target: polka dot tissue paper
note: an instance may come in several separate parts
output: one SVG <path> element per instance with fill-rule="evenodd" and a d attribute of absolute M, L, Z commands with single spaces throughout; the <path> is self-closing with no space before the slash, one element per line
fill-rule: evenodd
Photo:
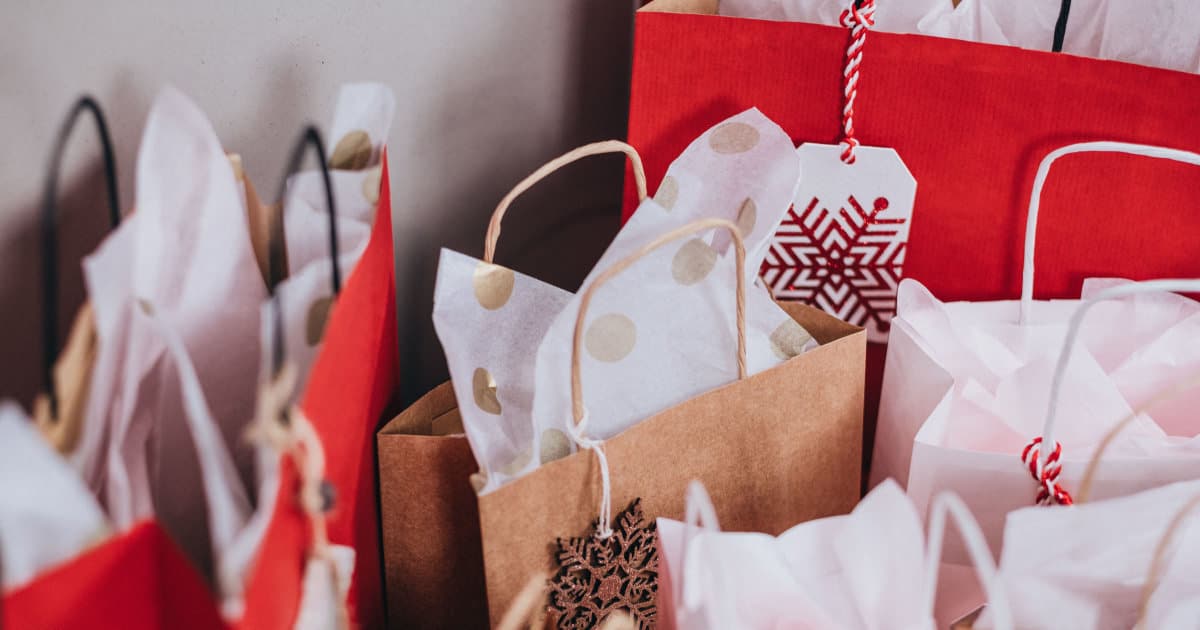
<path fill-rule="evenodd" d="M 569 359 L 579 297 L 513 270 L 443 249 L 435 293 L 434 324 L 445 351 L 465 431 L 481 470 L 474 480 L 478 492 L 486 493 L 576 449 L 566 430 L 570 415 Z M 596 294 L 586 330 L 583 372 L 593 418 L 591 435 L 607 438 L 661 409 L 736 379 L 735 264 L 730 234 L 716 230 L 651 253 Z M 734 221 L 743 233 L 746 249 L 747 355 L 750 374 L 770 368 L 817 345 L 814 339 L 753 282 L 773 234 L 789 205 L 800 175 L 799 161 L 789 137 L 759 111 L 753 108 L 718 124 L 692 143 L 672 165 L 653 199 L 648 199 L 622 229 L 585 282 L 585 286 L 615 262 L 672 229 L 705 217 Z"/>

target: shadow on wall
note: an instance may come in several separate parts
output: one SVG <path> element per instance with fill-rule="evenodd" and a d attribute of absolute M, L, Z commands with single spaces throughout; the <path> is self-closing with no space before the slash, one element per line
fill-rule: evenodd
<path fill-rule="evenodd" d="M 42 273 L 41 198 L 32 198 L 5 212 L 18 219 L 5 226 L 0 285 L 0 343 L 5 361 L 0 368 L 0 399 L 12 397 L 31 410 L 34 397 L 43 389 L 43 372 L 46 359 L 42 343 L 42 324 L 44 316 L 44 291 Z M 58 340 L 60 352 L 78 309 L 87 298 L 82 266 L 83 259 L 97 248 L 109 231 L 103 164 L 94 124 L 88 115 L 78 119 L 64 150 L 55 223 L 58 240 Z M 315 82 L 288 59 L 276 59 L 272 79 L 252 101 L 260 103 L 255 115 L 236 120 L 237 128 L 231 133 L 216 129 L 222 138 L 257 139 L 255 146 L 227 145 L 227 151 L 259 157 L 245 160 L 247 173 L 262 195 L 275 195 L 286 156 L 269 154 L 273 147 L 288 147 L 303 127 L 303 87 Z M 146 113 L 160 85 L 140 85 L 124 72 L 118 70 L 112 88 L 97 93 L 113 137 L 123 218 L 131 212 L 135 202 L 136 154 Z M 30 157 L 44 165 L 48 159 L 54 139 L 50 134 Z M 62 102 L 61 111 L 47 112 L 47 117 L 65 117 L 74 100 Z M 35 170 L 43 178 L 48 164 Z"/>
<path fill-rule="evenodd" d="M 18 263 L 18 271 L 6 273 L 7 282 L 0 286 L 0 303 L 6 306 L 0 310 L 0 347 L 5 348 L 3 377 L 0 381 L 0 398 L 15 398 L 30 408 L 33 398 L 42 388 L 43 371 L 46 361 L 42 345 L 42 322 L 44 317 L 41 227 L 41 206 L 22 210 L 21 216 L 29 218 L 8 235 L 5 257 Z M 82 168 L 68 169 L 79 174 L 75 177 L 62 177 L 56 222 L 58 242 L 58 326 L 60 346 L 65 340 L 72 322 L 85 297 L 81 260 L 97 246 L 109 229 L 102 158 L 94 157 Z M 82 153 L 78 142 L 70 142 L 67 153 Z M 90 127 L 91 121 L 81 121 L 80 128 Z M 94 133 L 88 128 L 76 133 Z M 68 163 L 79 160 L 76 154 Z"/>
<path fill-rule="evenodd" d="M 410 17 L 434 32 L 396 44 L 400 54 L 359 56 L 351 50 L 321 50 L 314 35 L 295 45 L 297 35 L 321 31 L 300 12 L 294 15 L 297 33 L 285 33 L 263 45 L 270 72 L 261 72 L 262 81 L 230 84 L 231 93 L 213 89 L 212 70 L 196 66 L 190 57 L 165 55 L 160 64 L 112 63 L 112 79 L 99 85 L 85 81 L 106 108 L 117 152 L 123 214 L 134 206 L 136 151 L 147 111 L 163 81 L 173 81 L 209 113 L 228 150 L 242 153 L 247 174 L 262 194 L 273 195 L 287 150 L 305 119 L 324 125 L 327 118 L 313 103 L 325 103 L 331 112 L 337 82 L 378 78 L 395 88 L 399 107 L 390 143 L 402 382 L 399 399 L 406 404 L 446 378 L 445 361 L 431 323 L 432 297 L 439 249 L 444 246 L 479 257 L 488 218 L 499 199 L 524 176 L 555 156 L 587 142 L 625 137 L 634 1 L 546 0 L 487 9 L 465 2 L 414 9 Z M 566 289 L 575 290 L 618 229 L 623 168 L 621 156 L 604 156 L 574 164 L 536 186 L 513 204 L 498 250 L 498 262 Z M 0 397 L 14 397 L 28 407 L 41 386 L 43 360 L 41 342 L 42 302 L 38 198 L 23 198 L 6 208 L 0 255 L 0 345 L 5 361 L 0 370 Z M 102 171 L 90 122 L 82 121 L 70 139 L 60 181 L 58 327 L 62 341 L 85 294 L 80 260 L 94 250 L 107 230 Z M 24 150 L 40 166 L 50 150 L 51 133 Z M 39 124 L 66 114 L 70 97 L 55 111 L 35 111 Z M 444 30 L 458 26 L 462 40 L 446 40 Z M 202 38 L 185 50 L 204 49 Z M 365 29 L 369 41 L 377 29 Z"/>
<path fill-rule="evenodd" d="M 573 3 L 571 30 L 565 42 L 561 97 L 566 113 L 559 128 L 553 130 L 552 150 L 514 161 L 510 147 L 479 147 L 491 154 L 492 169 L 455 182 L 455 194 L 439 201 L 437 207 L 424 209 L 440 218 L 418 235 L 401 234 L 411 222 L 406 215 L 405 191 L 395 187 L 397 176 L 393 173 L 393 211 L 395 217 L 398 309 L 401 368 L 401 403 L 405 406 L 448 378 L 445 359 L 430 318 L 439 252 L 442 246 L 481 258 L 486 226 L 496 204 L 518 181 L 544 163 L 580 145 L 601 140 L 626 138 L 634 3 L 585 2 Z M 497 247 L 496 262 L 570 291 L 575 291 L 619 229 L 624 165 L 623 155 L 592 157 L 563 168 L 518 198 L 507 213 L 502 237 Z M 452 120 L 473 105 L 448 98 L 439 104 L 439 115 Z M 458 164 L 424 164 L 429 173 L 455 173 Z M 498 170 L 507 176 L 497 185 Z"/>

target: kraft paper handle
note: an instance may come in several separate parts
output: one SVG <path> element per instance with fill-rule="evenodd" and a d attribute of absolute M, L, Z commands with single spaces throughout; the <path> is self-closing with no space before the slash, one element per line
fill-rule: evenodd
<path fill-rule="evenodd" d="M 1173 517 L 1163 535 L 1157 544 L 1150 563 L 1144 583 L 1139 602 L 1137 621 L 1134 630 L 1141 630 L 1144 626 L 1149 603 L 1158 585 L 1166 558 L 1168 549 L 1172 545 L 1175 535 L 1183 524 L 1196 508 L 1200 506 L 1200 495 L 1196 495 L 1187 502 Z"/>
<path fill-rule="evenodd" d="M 659 248 L 676 240 L 712 229 L 725 229 L 730 233 L 735 247 L 736 263 L 736 323 L 738 343 L 737 358 L 739 381 L 747 376 L 746 357 L 745 305 L 745 250 L 742 235 L 735 224 L 727 220 L 711 218 L 698 220 L 671 231 L 657 238 L 604 271 L 582 292 L 579 309 L 574 328 L 571 359 L 571 389 L 574 420 L 577 426 L 584 417 L 580 356 L 587 310 L 597 289 L 645 256 Z"/>
<path fill-rule="evenodd" d="M 1054 447 L 1053 434 L 1056 422 L 1058 404 L 1061 394 L 1062 382 L 1084 317 L 1093 306 L 1109 299 L 1138 294 L 1156 292 L 1200 292 L 1200 279 L 1164 279 L 1130 283 L 1116 286 L 1101 291 L 1093 298 L 1083 302 L 1076 310 L 1069 321 L 1064 343 L 1052 378 L 1049 395 L 1047 414 L 1042 433 L 1043 444 L 1039 456 L 1041 467 L 1045 466 Z"/>
<path fill-rule="evenodd" d="M 1010 630 L 1014 628 L 1011 609 L 1004 585 L 998 574 L 993 557 L 977 521 L 957 494 L 944 492 L 935 497 L 930 514 L 930 521 L 926 551 L 926 574 L 925 578 L 927 601 L 926 609 L 932 614 L 935 608 L 938 581 L 946 524 L 949 517 L 954 519 L 976 571 L 977 576 L 988 598 L 988 607 L 992 614 L 993 627 L 997 630 Z"/>
<path fill-rule="evenodd" d="M 275 288 L 287 276 L 283 211 L 286 204 L 287 184 L 289 178 L 300 169 L 306 151 L 310 147 L 315 151 L 324 188 L 328 223 L 328 240 L 331 265 L 331 294 L 334 298 L 340 293 L 341 281 L 336 207 L 327 158 L 321 134 L 315 126 L 309 124 L 302 131 L 294 146 L 287 166 L 282 177 L 277 198 L 279 202 L 273 211 L 268 243 L 268 286 L 272 299 L 274 326 L 272 356 L 273 374 L 278 374 L 283 365 L 284 349 L 282 311 Z"/>
<path fill-rule="evenodd" d="M 1020 322 L 1027 322 L 1032 304 L 1035 265 L 1034 260 L 1035 241 L 1041 194 L 1051 166 L 1058 159 L 1070 154 L 1103 152 L 1118 153 L 1164 159 L 1200 166 L 1200 154 L 1187 151 L 1149 145 L 1110 141 L 1098 141 L 1073 144 L 1062 147 L 1051 152 L 1041 162 L 1037 170 L 1029 204 L 1025 239 L 1020 312 Z"/>
<path fill-rule="evenodd" d="M 116 228 L 120 220 L 120 212 L 114 151 L 105 117 L 100 106 L 92 96 L 84 95 L 77 100 L 60 126 L 50 155 L 43 186 L 41 222 L 43 277 L 43 386 L 48 397 L 50 419 L 58 419 L 58 395 L 54 386 L 53 369 L 59 351 L 57 329 L 58 317 L 57 222 L 57 194 L 63 154 L 68 140 L 80 116 L 86 112 L 92 115 L 102 150 L 109 216 L 110 229 Z"/>
<path fill-rule="evenodd" d="M 1088 463 L 1076 494 L 1076 503 L 1082 504 L 1088 501 L 1094 481 L 1095 476 L 1107 450 L 1116 437 L 1138 417 L 1159 404 L 1167 402 L 1200 385 L 1200 372 L 1196 372 L 1190 377 L 1160 392 L 1115 424 L 1102 438 Z"/>
<path fill-rule="evenodd" d="M 624 153 L 628 158 L 633 169 L 639 202 L 644 201 L 647 197 L 647 184 L 643 165 L 639 153 L 627 143 L 615 140 L 609 140 L 584 145 L 554 159 L 539 168 L 516 185 L 500 202 L 494 211 L 489 223 L 485 237 L 484 252 L 484 262 L 493 263 L 496 245 L 501 232 L 501 223 L 509 207 L 514 200 L 544 178 L 565 166 L 586 157 L 614 153 Z"/>

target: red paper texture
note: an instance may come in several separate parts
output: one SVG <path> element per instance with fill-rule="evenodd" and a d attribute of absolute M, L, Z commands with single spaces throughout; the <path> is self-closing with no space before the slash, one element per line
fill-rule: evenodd
<path fill-rule="evenodd" d="M 1072 142 L 1118 140 L 1200 151 L 1200 76 L 1124 63 L 923 36 L 871 32 L 865 45 L 855 111 L 856 134 L 864 145 L 894 148 L 919 182 L 903 274 L 919 280 L 943 301 L 1012 298 L 1019 294 L 1024 223 L 1036 167 L 1047 152 Z M 819 25 L 641 11 L 636 18 L 628 141 L 642 153 L 651 191 L 657 187 L 671 160 L 694 138 L 716 122 L 754 105 L 782 126 L 796 142 L 836 143 L 840 129 L 847 30 Z M 1077 296 L 1085 277 L 1118 276 L 1138 279 L 1194 276 L 1200 267 L 1194 244 L 1200 241 L 1200 222 L 1195 219 L 1200 176 L 1193 167 L 1123 154 L 1073 155 L 1056 163 L 1047 182 L 1039 224 L 1036 276 L 1037 298 Z M 868 429 L 876 414 L 885 346 L 871 344 L 867 380 Z M 624 217 L 637 206 L 631 175 L 626 175 Z"/>
<path fill-rule="evenodd" d="M 0 627 L 17 629 L 120 628 L 124 630 L 151 630 L 160 628 L 210 630 L 226 627 L 205 584 L 179 549 L 155 522 L 144 521 L 126 532 L 42 575 L 33 581 L 6 594 L 0 606 Z"/>
<path fill-rule="evenodd" d="M 326 456 L 326 476 L 336 489 L 336 505 L 329 522 L 330 542 L 354 547 L 356 553 L 355 570 L 349 593 L 351 619 L 359 628 L 383 627 L 383 594 L 376 482 L 375 432 L 398 385 L 399 369 L 389 175 L 386 152 L 382 159 L 381 185 L 375 221 L 366 250 L 337 300 L 325 331 L 324 345 L 313 366 L 302 407 L 321 437 Z"/>

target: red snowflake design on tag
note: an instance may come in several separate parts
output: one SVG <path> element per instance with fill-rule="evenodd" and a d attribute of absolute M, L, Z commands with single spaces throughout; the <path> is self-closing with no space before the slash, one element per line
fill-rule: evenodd
<path fill-rule="evenodd" d="M 791 207 L 776 234 L 760 270 L 762 278 L 778 299 L 802 301 L 816 306 L 852 324 L 864 327 L 885 337 L 895 312 L 897 287 L 901 277 L 906 246 L 898 228 L 906 222 L 904 218 L 879 218 L 879 214 L 888 209 L 888 200 L 881 196 L 874 200 L 871 210 L 866 210 L 852 194 L 841 207 L 832 212 L 815 197 L 801 212 Z"/>

